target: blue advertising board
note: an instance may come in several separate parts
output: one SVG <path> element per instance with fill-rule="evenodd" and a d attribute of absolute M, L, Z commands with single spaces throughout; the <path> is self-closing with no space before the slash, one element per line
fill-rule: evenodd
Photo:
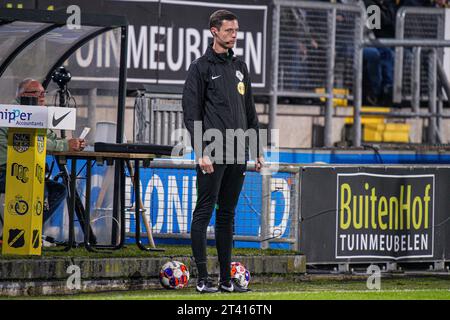
<path fill-rule="evenodd" d="M 157 243 L 182 243 L 183 240 L 158 239 L 158 234 L 189 234 L 192 217 L 197 197 L 196 186 L 196 171 L 192 169 L 165 169 L 144 168 L 140 169 L 140 184 L 142 199 L 147 215 L 151 222 L 153 234 Z M 262 176 L 255 172 L 246 172 L 246 177 L 236 210 L 235 223 L 235 236 L 252 236 L 257 237 L 261 233 L 262 189 Z M 278 172 L 272 176 L 269 238 L 291 238 L 291 219 L 292 195 L 291 191 L 292 181 L 290 173 Z M 111 211 L 107 212 L 108 208 L 112 208 L 112 183 L 107 181 L 107 170 L 113 170 L 110 166 L 93 166 L 92 171 L 91 208 L 91 223 L 94 233 L 109 233 L 111 221 Z M 48 235 L 58 238 L 65 238 L 64 227 L 67 223 L 67 216 L 64 212 L 64 205 L 59 209 L 47 224 Z M 129 209 L 135 205 L 134 192 L 130 177 L 126 177 L 125 204 Z M 128 209 L 126 217 L 126 233 L 135 233 L 135 222 L 134 211 Z M 83 202 L 85 201 L 85 180 L 79 179 L 77 183 L 77 189 Z M 235 247 L 259 247 L 259 242 L 235 241 Z M 79 177 L 86 175 L 83 161 L 77 161 Z M 208 233 L 214 234 L 215 213 L 214 211 L 208 229 Z M 101 203 L 97 203 L 102 188 L 106 188 L 106 195 Z M 288 248 L 288 244 L 280 244 L 272 243 L 271 248 Z M 81 242 L 82 236 L 81 230 L 77 227 L 77 237 Z M 101 240 L 109 237 L 96 234 Z M 130 237 L 127 242 L 134 242 Z M 141 231 L 145 232 L 145 225 Z"/>
<path fill-rule="evenodd" d="M 157 234 L 189 234 L 192 216 L 195 206 L 197 196 L 196 191 L 196 174 L 194 169 L 165 169 L 143 168 L 140 172 L 142 199 L 148 216 L 152 224 L 152 230 L 157 243 L 190 243 L 190 240 L 176 239 L 158 239 Z M 296 152 L 282 152 L 265 155 L 267 159 L 279 159 L 280 162 L 292 164 L 322 162 L 333 164 L 427 164 L 443 164 L 450 163 L 450 155 L 446 153 L 439 153 L 393 152 L 384 151 L 377 155 L 372 151 L 363 152 L 345 151 L 304 150 Z M 262 188 L 261 175 L 254 172 L 247 172 L 245 181 L 236 210 L 235 227 L 235 236 L 258 236 L 261 231 Z M 291 174 L 279 172 L 272 177 L 271 196 L 272 200 L 269 237 L 275 237 L 286 238 L 293 237 L 291 228 L 292 210 L 292 185 Z M 107 190 L 104 203 L 97 204 L 101 188 L 105 188 L 105 179 L 107 166 L 94 166 L 93 171 L 91 206 L 94 210 L 92 217 L 94 231 L 103 232 L 110 230 L 111 218 L 107 218 L 107 208 L 112 208 L 112 188 Z M 67 223 L 67 214 L 63 214 L 63 206 L 59 209 L 46 226 L 47 233 L 58 238 L 65 238 L 64 227 Z M 133 189 L 130 178 L 127 178 L 126 189 L 126 205 L 130 207 L 134 206 Z M 135 228 L 134 213 L 127 213 L 126 232 L 134 233 Z M 235 247 L 259 247 L 259 242 L 235 241 Z M 84 202 L 85 186 L 84 180 L 78 180 L 77 187 Z M 213 213 L 208 231 L 214 235 L 215 214 Z M 289 248 L 288 244 L 271 243 L 271 248 Z M 82 235 L 79 229 L 77 239 L 82 240 Z M 48 156 L 48 162 L 53 159 Z M 100 207 L 105 209 L 94 209 Z"/>

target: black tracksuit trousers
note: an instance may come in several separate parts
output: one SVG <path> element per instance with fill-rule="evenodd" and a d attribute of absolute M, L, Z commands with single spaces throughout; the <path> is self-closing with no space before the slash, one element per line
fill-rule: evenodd
<path fill-rule="evenodd" d="M 226 281 L 230 280 L 230 269 L 233 237 L 233 233 L 235 210 L 243 184 L 245 176 L 246 164 L 214 164 L 214 172 L 210 174 L 204 174 L 197 164 L 197 203 L 193 215 L 191 226 L 192 251 L 199 274 L 199 279 L 204 279 L 208 277 L 207 266 L 207 258 L 206 249 L 207 239 L 206 232 L 214 209 L 217 203 L 216 212 L 215 237 L 217 250 L 220 267 L 220 281 Z"/>

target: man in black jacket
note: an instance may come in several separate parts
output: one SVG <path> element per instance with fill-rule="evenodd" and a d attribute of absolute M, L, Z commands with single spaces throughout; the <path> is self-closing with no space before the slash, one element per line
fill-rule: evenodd
<path fill-rule="evenodd" d="M 364 69 L 366 100 L 371 105 L 392 104 L 393 75 L 394 71 L 394 49 L 391 47 L 366 47 L 364 50 Z M 375 6 L 379 8 L 381 24 L 381 29 L 372 29 L 375 38 L 395 38 L 395 33 L 396 15 L 398 7 L 394 1 L 390 0 L 364 0 L 364 5 L 368 8 Z"/>
<path fill-rule="evenodd" d="M 246 142 L 231 136 L 230 132 L 252 132 L 258 136 L 259 126 L 251 89 L 251 84 L 246 64 L 235 57 L 232 49 L 235 44 L 239 27 L 237 17 L 227 10 L 218 10 L 210 16 L 210 30 L 214 38 L 204 55 L 191 64 L 184 87 L 182 103 L 185 125 L 190 134 L 197 161 L 197 203 L 193 215 L 191 229 L 192 251 L 198 271 L 197 291 L 204 293 L 213 293 L 219 290 L 227 292 L 244 292 L 249 290 L 231 281 L 230 268 L 235 210 L 245 177 L 246 164 L 249 154 Z M 206 251 L 207 237 L 206 233 L 214 208 L 216 209 L 215 239 L 220 267 L 220 282 L 219 289 L 214 286 L 208 276 Z M 260 170 L 263 164 L 262 151 L 257 141 L 256 154 L 256 171 Z M 214 135 L 215 140 L 208 143 L 206 138 L 210 134 Z"/>

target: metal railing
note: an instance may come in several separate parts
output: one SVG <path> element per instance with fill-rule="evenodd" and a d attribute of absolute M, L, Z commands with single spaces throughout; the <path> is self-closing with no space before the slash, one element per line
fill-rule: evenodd
<path fill-rule="evenodd" d="M 365 13 L 364 8 L 358 5 L 347 5 L 315 2 L 309 1 L 291 1 L 282 0 L 274 2 L 273 15 L 272 64 L 272 79 L 270 96 L 269 121 L 269 129 L 277 129 L 277 101 L 279 96 L 285 96 L 311 98 L 324 98 L 326 102 L 324 110 L 325 123 L 324 142 L 325 146 L 332 146 L 332 127 L 334 98 L 352 100 L 356 85 L 363 80 L 357 78 L 362 58 L 357 55 L 357 48 L 362 39 L 365 21 Z M 166 115 L 164 107 L 157 107 L 153 112 L 153 103 L 160 104 L 156 99 L 151 102 L 146 101 L 145 111 L 136 112 L 136 137 L 135 141 L 157 143 L 161 141 L 167 141 L 167 134 L 159 131 L 165 130 L 164 121 Z M 334 93 L 335 88 L 344 89 L 343 94 Z M 171 101 L 176 104 L 176 100 Z"/>
<path fill-rule="evenodd" d="M 361 44 L 357 50 L 355 60 L 359 61 L 364 47 L 391 47 L 395 49 L 393 100 L 398 103 L 406 100 L 411 101 L 411 111 L 392 112 L 379 114 L 389 118 L 428 118 L 427 139 L 429 143 L 443 142 L 440 123 L 442 119 L 450 117 L 448 113 L 443 112 L 443 100 L 442 88 L 437 86 L 439 82 L 447 93 L 450 93 L 450 85 L 442 66 L 443 48 L 449 47 L 450 42 L 444 40 L 445 10 L 432 8 L 405 7 L 398 10 L 396 26 L 396 39 L 380 39 L 373 41 L 361 39 Z M 376 113 L 361 113 L 362 78 L 363 66 L 361 60 L 357 68 L 354 107 L 355 128 L 353 142 L 356 147 L 361 146 L 361 115 L 376 115 Z M 428 112 L 420 112 L 420 105 L 423 100 L 428 100 Z"/>
<path fill-rule="evenodd" d="M 299 167 L 291 165 L 280 165 L 273 174 L 263 175 L 255 172 L 254 165 L 248 164 L 246 177 L 236 210 L 236 215 L 234 227 L 234 241 L 243 241 L 258 242 L 261 249 L 267 249 L 271 243 L 287 244 L 290 249 L 298 250 L 299 178 Z M 142 196 L 147 215 L 153 226 L 152 230 L 154 238 L 190 239 L 189 228 L 196 200 L 196 191 L 195 184 L 196 178 L 195 163 L 191 161 L 156 160 L 151 163 L 149 168 L 141 170 L 141 179 L 145 179 L 146 169 L 150 178 L 147 184 L 143 183 Z M 127 178 L 127 185 L 126 202 L 128 206 L 134 205 L 134 201 L 131 181 Z M 134 215 L 130 213 L 127 219 L 127 236 L 134 236 Z M 214 239 L 214 217 L 207 233 L 208 239 Z"/>
<path fill-rule="evenodd" d="M 308 1 L 287 1 L 281 0 L 274 2 L 273 20 L 272 77 L 269 123 L 269 129 L 276 129 L 277 101 L 279 96 L 285 96 L 311 98 L 326 98 L 326 105 L 324 111 L 325 123 L 324 142 L 325 146 L 332 146 L 332 123 L 334 98 L 353 99 L 352 95 L 357 81 L 356 76 L 359 63 L 355 54 L 358 40 L 362 39 L 365 13 L 362 7 L 358 5 L 351 5 L 331 4 Z M 332 91 L 336 88 L 347 89 L 348 94 L 337 95 Z"/>
<path fill-rule="evenodd" d="M 414 52 L 409 48 L 401 47 L 397 47 L 395 51 L 394 88 L 393 96 L 394 102 L 400 103 L 400 101 L 417 99 L 417 95 L 424 98 L 428 98 L 428 78 L 427 69 L 428 57 L 427 53 Z M 403 7 L 398 10 L 396 21 L 396 39 L 400 40 L 404 39 L 413 40 L 443 40 L 445 36 L 445 10 L 437 8 Z M 420 83 L 414 83 L 417 79 L 418 75 L 423 74 Z M 440 50 L 438 54 L 439 59 L 442 60 L 444 51 Z M 420 61 L 423 61 L 423 68 L 421 65 Z"/>
<path fill-rule="evenodd" d="M 171 137 L 173 132 L 178 129 L 184 128 L 183 113 L 180 95 L 160 94 L 139 94 L 135 101 L 134 114 L 134 141 L 138 143 L 147 143 L 169 145 L 175 145 L 177 141 L 172 141 Z"/>
<path fill-rule="evenodd" d="M 362 56 L 363 49 L 368 46 L 373 47 L 394 47 L 398 48 L 413 47 L 415 56 L 414 61 L 415 64 L 420 64 L 420 56 L 423 51 L 428 52 L 427 75 L 428 100 L 429 106 L 429 113 L 420 113 L 420 74 L 417 70 L 412 85 L 417 93 L 413 95 L 413 111 L 408 113 L 403 112 L 400 116 L 413 118 L 428 117 L 428 141 L 433 144 L 437 142 L 437 138 L 443 143 L 442 135 L 439 129 L 438 120 L 450 115 L 445 115 L 441 105 L 438 109 L 438 83 L 437 79 L 438 73 L 438 49 L 446 47 L 450 47 L 450 41 L 417 39 L 410 40 L 404 39 L 378 39 L 373 41 L 367 40 L 362 42 L 359 51 L 358 55 Z M 361 125 L 356 123 L 361 116 L 361 105 L 362 85 L 360 82 L 356 87 L 355 97 L 354 112 L 355 121 L 354 140 L 355 146 L 361 146 Z M 384 116 L 389 117 L 399 117 L 399 113 L 394 112 L 392 113 L 385 113 Z M 359 72 L 362 79 L 362 68 Z M 445 78 L 445 73 L 440 75 Z M 375 113 L 366 113 L 373 115 Z M 444 83 L 448 80 L 444 79 Z"/>
<path fill-rule="evenodd" d="M 447 96 L 450 92 L 450 84 L 442 67 L 443 49 L 447 44 L 444 40 L 445 11 L 441 9 L 407 7 L 399 9 L 397 21 L 397 39 L 386 39 L 376 42 L 367 42 L 364 38 L 366 15 L 364 8 L 357 5 L 343 5 L 329 4 L 306 1 L 275 1 L 273 16 L 273 59 L 271 95 L 269 117 L 269 129 L 276 129 L 277 101 L 279 96 L 285 96 L 326 99 L 324 110 L 324 146 L 332 147 L 332 127 L 334 98 L 353 100 L 354 116 L 353 145 L 357 147 L 361 146 L 361 117 L 367 113 L 361 113 L 363 70 L 363 47 L 372 46 L 396 47 L 393 97 L 395 102 L 409 100 L 412 104 L 412 112 L 391 112 L 382 116 L 391 117 L 428 118 L 428 142 L 436 143 L 438 139 L 443 142 L 440 126 L 441 120 L 449 116 L 443 111 L 443 101 L 445 97 L 438 83 L 444 88 Z M 420 102 L 428 100 L 429 112 L 420 112 Z M 333 89 L 347 89 L 347 93 L 337 95 Z M 318 87 L 323 91 L 317 92 Z"/>

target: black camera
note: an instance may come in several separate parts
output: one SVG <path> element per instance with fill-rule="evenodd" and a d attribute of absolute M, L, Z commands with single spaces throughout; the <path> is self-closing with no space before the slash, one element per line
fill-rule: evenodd
<path fill-rule="evenodd" d="M 58 86 L 61 89 L 65 88 L 67 84 L 71 79 L 72 76 L 68 70 L 66 70 L 64 66 L 60 66 L 52 75 L 52 79 Z"/>
<path fill-rule="evenodd" d="M 21 96 L 20 99 L 20 104 L 23 105 L 38 105 L 38 98 L 36 97 L 25 96 Z"/>

